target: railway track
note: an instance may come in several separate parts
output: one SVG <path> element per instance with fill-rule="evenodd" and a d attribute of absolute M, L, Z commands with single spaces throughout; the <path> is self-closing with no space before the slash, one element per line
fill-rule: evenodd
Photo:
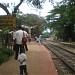
<path fill-rule="evenodd" d="M 55 54 L 57 59 L 58 59 L 59 62 L 59 59 L 62 59 L 60 60 L 61 62 L 59 64 L 63 62 L 65 65 L 66 68 L 68 68 L 68 70 L 66 69 L 66 71 L 64 70 L 64 72 L 66 72 L 66 74 L 62 74 L 62 75 L 75 75 L 75 54 L 70 52 L 65 49 L 64 49 L 48 42 L 46 42 L 44 44 L 54 54 Z M 63 69 L 65 69 L 64 67 Z M 62 67 L 62 66 L 59 66 Z M 62 61 L 61 60 L 62 60 Z M 56 63 L 55 63 L 56 64 Z M 69 72 L 68 72 L 69 71 Z M 71 72 L 70 72 L 71 71 Z"/>

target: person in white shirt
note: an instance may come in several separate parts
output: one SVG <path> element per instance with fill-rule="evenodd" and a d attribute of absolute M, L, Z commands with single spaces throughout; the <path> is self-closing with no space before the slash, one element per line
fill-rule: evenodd
<path fill-rule="evenodd" d="M 14 28 L 12 32 L 12 38 L 14 46 L 13 44 L 13 49 L 15 52 L 16 48 L 15 38 L 16 34 L 16 28 Z"/>
<path fill-rule="evenodd" d="M 26 64 L 27 57 L 25 53 L 25 50 L 22 50 L 20 55 L 18 56 L 18 60 L 20 63 L 20 75 L 23 75 L 23 71 L 25 74 L 26 75 L 28 74 Z"/>
<path fill-rule="evenodd" d="M 23 32 L 22 27 L 19 26 L 17 31 L 15 33 L 15 37 L 14 35 L 16 47 L 15 54 L 15 58 L 13 59 L 17 59 L 18 57 L 18 53 L 20 52 L 21 54 L 21 52 L 24 47 L 23 42 L 22 44 Z M 26 37 L 26 33 L 24 33 L 25 35 Z M 20 50 L 20 51 L 19 52 L 19 50 Z"/>
<path fill-rule="evenodd" d="M 42 36 L 43 35 L 39 35 L 39 43 L 41 46 L 43 42 L 41 41 L 43 41 Z"/>
<path fill-rule="evenodd" d="M 13 59 L 17 59 L 18 57 L 18 53 L 20 49 L 20 53 L 21 53 L 23 46 L 22 44 L 23 32 L 21 29 L 21 27 L 18 27 L 18 30 L 15 32 L 15 36 L 14 37 L 16 46 L 15 51 L 15 58 Z"/>
<path fill-rule="evenodd" d="M 12 32 L 13 40 L 15 40 L 16 32 L 16 28 L 14 28 Z"/>

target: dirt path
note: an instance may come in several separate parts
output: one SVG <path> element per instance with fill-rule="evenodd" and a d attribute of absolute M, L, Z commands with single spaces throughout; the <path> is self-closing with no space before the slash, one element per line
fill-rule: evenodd
<path fill-rule="evenodd" d="M 12 56 L 10 60 L 0 65 L 0 75 L 19 75 L 19 65 L 18 61 L 14 59 L 14 56 Z"/>
<path fill-rule="evenodd" d="M 18 60 L 16 60 L 15 61 L 14 56 L 12 56 L 9 61 L 5 62 L 4 63 L 0 65 L 0 75 L 19 75 L 19 64 Z M 30 49 L 29 45 L 33 44 L 34 46 L 34 43 L 32 42 L 30 43 L 28 43 L 28 48 Z M 28 54 L 28 52 L 25 53 Z"/>

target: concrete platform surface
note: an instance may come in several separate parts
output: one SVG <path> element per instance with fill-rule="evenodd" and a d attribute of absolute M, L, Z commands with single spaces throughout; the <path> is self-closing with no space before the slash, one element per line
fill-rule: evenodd
<path fill-rule="evenodd" d="M 58 75 L 53 62 L 50 54 L 48 50 L 42 45 L 36 44 L 37 43 L 33 43 L 29 45 L 28 44 L 29 51 L 27 52 L 27 56 L 28 58 L 27 63 L 28 75 Z"/>
<path fill-rule="evenodd" d="M 30 42 L 29 44 L 28 42 L 28 47 L 29 51 L 26 52 L 27 58 L 27 65 L 28 75 L 58 75 L 53 62 L 50 54 L 48 50 L 42 45 L 40 45 L 35 42 Z M 13 55 L 10 60 L 6 62 L 1 65 L 0 66 L 0 75 L 20 75 L 19 72 L 19 62 L 13 58 L 15 57 Z"/>

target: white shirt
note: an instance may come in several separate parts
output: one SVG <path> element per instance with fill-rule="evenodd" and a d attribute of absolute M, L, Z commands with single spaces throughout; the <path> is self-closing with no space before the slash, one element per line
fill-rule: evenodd
<path fill-rule="evenodd" d="M 26 59 L 27 59 L 27 57 L 26 54 L 22 53 L 18 56 L 18 59 L 19 61 L 23 61 L 23 63 L 21 65 L 26 65 Z M 25 60 L 25 61 L 24 61 Z"/>
<path fill-rule="evenodd" d="M 26 31 L 25 31 L 20 30 L 16 31 L 16 37 L 15 35 L 16 41 L 17 44 L 22 44 L 23 33 L 24 31 L 24 36 L 26 37 L 28 35 Z"/>
<path fill-rule="evenodd" d="M 42 35 L 40 35 L 39 38 L 39 40 L 42 40 Z"/>
<path fill-rule="evenodd" d="M 22 32 L 24 32 L 24 36 L 27 37 L 28 35 L 29 34 L 25 31 Z"/>
<path fill-rule="evenodd" d="M 17 44 L 22 44 L 23 32 L 22 30 L 18 30 L 17 32 L 16 30 L 16 37 L 15 35 L 16 41 Z"/>

